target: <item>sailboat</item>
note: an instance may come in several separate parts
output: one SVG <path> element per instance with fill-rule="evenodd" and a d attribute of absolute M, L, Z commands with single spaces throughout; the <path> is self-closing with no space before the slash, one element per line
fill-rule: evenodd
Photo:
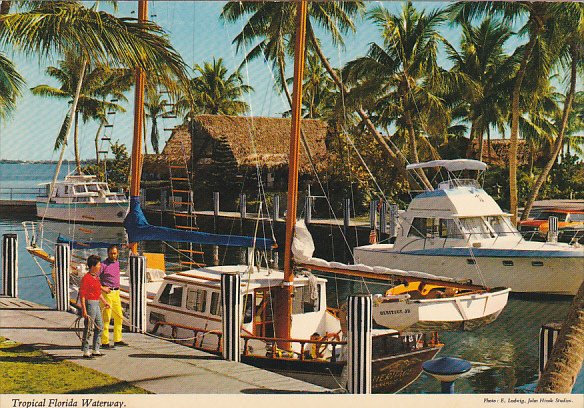
<path fill-rule="evenodd" d="M 244 312 L 242 330 L 244 362 L 288 374 L 309 375 L 314 382 L 338 387 L 343 368 L 346 364 L 345 320 L 338 311 L 326 307 L 326 280 L 307 273 L 295 273 L 292 252 L 292 245 L 295 227 L 298 189 L 298 167 L 302 96 L 302 79 L 306 25 L 307 1 L 300 1 L 298 7 L 291 134 L 284 271 L 275 270 L 269 266 L 244 265 L 205 267 L 163 276 L 161 280 L 150 279 L 147 312 L 152 331 L 165 331 L 175 338 L 186 333 L 193 346 L 207 348 L 213 337 L 220 338 L 221 312 L 219 308 L 219 285 L 221 273 L 236 272 L 241 275 Z M 434 357 L 442 346 L 435 334 L 429 335 L 422 334 L 402 335 L 394 329 L 374 329 L 373 337 L 372 392 L 396 392 L 415 380 L 421 372 L 421 363 Z M 139 201 L 140 181 L 142 113 L 144 73 L 139 70 L 136 76 L 136 104 L 133 147 L 130 211 L 124 223 L 132 251 L 137 254 L 137 242 L 145 240 L 183 240 L 200 239 L 202 232 L 180 231 L 149 225 L 141 210 Z M 268 249 L 271 244 L 270 240 L 252 238 L 252 248 Z M 146 1 L 139 1 L 139 19 L 146 19 Z M 216 341 L 210 350 L 219 351 L 220 341 Z M 221 239 L 214 234 L 207 234 L 211 240 Z M 227 242 L 239 241 L 245 244 L 242 236 Z"/>

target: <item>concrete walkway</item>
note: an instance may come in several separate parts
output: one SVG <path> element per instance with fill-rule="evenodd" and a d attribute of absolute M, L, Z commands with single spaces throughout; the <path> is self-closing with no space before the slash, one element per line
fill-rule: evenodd
<path fill-rule="evenodd" d="M 132 333 L 124 333 L 124 339 L 130 346 L 103 351 L 105 356 L 89 360 L 82 357 L 80 342 L 74 327 L 77 316 L 70 313 L 45 310 L 0 308 L 0 335 L 23 344 L 31 345 L 56 358 L 67 360 L 112 376 L 154 393 L 179 394 L 244 394 L 281 393 L 326 393 L 326 389 L 244 364 L 225 361 L 214 355 L 145 335 Z"/>

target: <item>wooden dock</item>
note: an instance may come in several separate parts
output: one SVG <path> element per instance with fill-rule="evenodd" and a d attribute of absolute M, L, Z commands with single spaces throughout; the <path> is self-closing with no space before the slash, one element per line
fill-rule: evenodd
<path fill-rule="evenodd" d="M 0 335 L 14 341 L 35 347 L 59 360 L 67 360 L 109 375 L 156 394 L 249 394 L 292 393 L 301 394 L 326 393 L 331 391 L 321 387 L 240 363 L 226 361 L 217 356 L 147 335 L 134 333 L 124 333 L 124 341 L 129 342 L 129 347 L 118 347 L 113 350 L 103 350 L 105 356 L 93 359 L 83 359 L 79 337 L 80 333 L 76 327 L 77 316 L 71 313 L 54 311 L 32 302 L 11 298 L 1 297 L 0 302 Z"/>

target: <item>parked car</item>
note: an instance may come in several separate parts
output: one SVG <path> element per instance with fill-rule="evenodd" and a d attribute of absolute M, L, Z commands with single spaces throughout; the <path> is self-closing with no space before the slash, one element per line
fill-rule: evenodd
<path fill-rule="evenodd" d="M 576 237 L 578 239 L 584 237 L 584 210 L 560 209 L 543 209 L 539 210 L 535 209 L 532 213 L 530 218 L 519 223 L 518 227 L 521 232 L 529 238 L 531 234 L 534 238 L 545 238 L 549 230 L 549 217 L 554 216 L 558 218 L 558 238 L 562 237 L 561 241 L 569 241 Z"/>

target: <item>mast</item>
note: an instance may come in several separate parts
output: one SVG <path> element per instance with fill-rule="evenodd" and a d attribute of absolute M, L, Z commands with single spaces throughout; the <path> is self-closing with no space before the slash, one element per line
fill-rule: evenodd
<path fill-rule="evenodd" d="M 131 160 L 131 174 L 130 197 L 138 197 L 140 194 L 140 187 L 142 156 L 142 132 L 144 115 L 143 111 L 144 97 L 145 71 L 140 67 L 137 66 L 135 76 L 135 92 L 134 115 L 134 127 Z M 141 24 L 146 21 L 148 7 L 147 0 L 138 0 L 138 20 Z M 138 243 L 130 243 L 130 251 L 135 254 L 137 253 Z"/>
<path fill-rule="evenodd" d="M 294 278 L 291 249 L 297 212 L 299 146 L 301 126 L 302 91 L 305 57 L 306 21 L 308 4 L 307 0 L 302 0 L 297 3 L 297 21 L 294 66 L 294 75 L 292 105 L 292 116 L 289 163 L 286 231 L 283 290 L 278 291 L 279 297 L 276 302 L 281 305 L 284 319 L 280 319 L 276 326 L 276 337 L 281 338 L 290 338 L 292 307 L 293 283 Z M 285 347 L 289 345 L 281 345 Z"/>

